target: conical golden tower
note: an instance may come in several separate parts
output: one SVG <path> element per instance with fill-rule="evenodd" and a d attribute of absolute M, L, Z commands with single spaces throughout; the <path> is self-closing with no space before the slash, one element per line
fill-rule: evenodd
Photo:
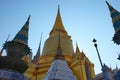
<path fill-rule="evenodd" d="M 61 47 L 63 51 L 64 56 L 68 57 L 72 56 L 73 52 L 74 54 L 73 47 L 71 37 L 68 35 L 63 25 L 62 20 L 60 14 L 60 10 L 58 7 L 58 11 L 57 15 L 53 28 L 50 33 L 49 36 L 49 37 L 46 41 L 44 45 L 43 52 L 42 51 L 42 56 L 54 55 L 56 53 L 57 45 L 58 41 L 57 38 L 59 34 L 60 31 L 61 36 L 60 34 L 61 40 L 60 44 L 61 42 Z"/>
<path fill-rule="evenodd" d="M 84 54 L 84 53 L 79 51 L 78 45 L 75 53 L 74 52 L 71 38 L 68 34 L 64 27 L 60 13 L 60 10 L 58 6 L 58 10 L 55 22 L 54 23 L 53 27 L 50 33 L 49 32 L 49 36 L 47 40 L 45 41 L 43 49 L 42 54 L 38 60 L 38 65 L 31 63 L 33 64 L 29 64 L 29 68 L 24 74 L 24 75 L 29 77 L 32 80 L 44 80 L 42 79 L 49 80 L 47 79 L 50 75 L 49 76 L 49 71 L 51 74 L 51 69 L 56 69 L 52 67 L 52 65 L 56 61 L 60 59 L 67 66 L 67 69 L 71 70 L 71 72 L 70 74 L 76 75 L 74 76 L 78 79 L 76 80 L 91 80 L 93 79 L 95 74 L 94 73 L 94 66 L 88 59 Z M 61 63 L 59 67 L 59 65 L 57 65 L 57 67 L 62 69 L 63 71 L 64 72 L 66 68 L 65 66 L 61 67 L 60 66 L 62 65 Z M 60 73 L 56 72 L 55 73 L 55 75 L 57 75 Z M 59 79 L 66 80 L 68 79 L 62 79 L 62 77 Z M 58 38 L 59 35 L 60 41 Z M 53 71 L 54 73 L 54 70 L 52 70 Z"/>

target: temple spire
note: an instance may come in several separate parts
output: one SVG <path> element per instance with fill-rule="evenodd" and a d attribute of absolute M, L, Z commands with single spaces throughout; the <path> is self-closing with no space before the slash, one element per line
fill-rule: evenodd
<path fill-rule="evenodd" d="M 37 52 L 35 56 L 34 57 L 34 61 L 37 63 L 39 56 L 40 58 L 40 52 L 41 54 L 40 50 L 41 52 L 40 48 L 41 50 L 41 44 L 42 36 L 42 32 L 41 34 L 40 41 Z"/>
<path fill-rule="evenodd" d="M 41 51 L 40 53 L 41 49 L 40 51 L 41 47 L 42 36 L 42 32 L 41 34 L 40 40 L 39 44 L 36 56 L 40 57 L 40 56 Z"/>
<path fill-rule="evenodd" d="M 106 5 L 107 4 L 111 15 L 113 26 L 115 30 L 116 33 L 119 29 L 120 31 L 120 12 L 119 12 L 115 9 L 106 1 Z"/>
<path fill-rule="evenodd" d="M 58 10 L 55 22 L 53 28 L 50 33 L 50 35 L 51 35 L 57 32 L 58 34 L 58 30 L 59 31 L 66 34 L 67 36 L 67 33 L 62 22 L 61 16 L 60 13 L 60 6 L 58 4 Z"/>
<path fill-rule="evenodd" d="M 77 42 L 76 43 L 76 53 L 79 52 L 80 52 Z"/>
<path fill-rule="evenodd" d="M 30 15 L 29 16 L 26 22 L 21 29 L 14 38 L 13 41 L 21 43 L 25 45 L 29 44 L 28 43 L 28 35 L 29 27 Z"/>
<path fill-rule="evenodd" d="M 37 52 L 36 56 L 40 57 L 40 52 L 41 40 L 40 41 Z"/>
<path fill-rule="evenodd" d="M 106 1 L 106 3 L 108 6 L 112 20 L 113 25 L 115 32 L 113 39 L 114 43 L 116 43 L 118 46 L 120 43 L 120 12 L 119 12 L 115 9 Z"/>
<path fill-rule="evenodd" d="M 54 58 L 55 60 L 58 59 L 64 60 L 64 55 L 62 54 L 62 50 L 60 42 L 60 33 L 59 31 L 58 40 L 58 45 L 55 57 Z"/>

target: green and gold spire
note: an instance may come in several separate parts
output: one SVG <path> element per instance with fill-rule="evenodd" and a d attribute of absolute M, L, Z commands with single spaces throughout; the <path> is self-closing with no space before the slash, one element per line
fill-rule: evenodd
<path fill-rule="evenodd" d="M 71 37 L 71 36 L 68 35 L 66 30 L 65 29 L 63 24 L 62 21 L 60 14 L 60 9 L 58 6 L 58 10 L 55 22 L 54 21 L 54 25 L 49 35 L 49 37 L 46 41 L 44 45 L 42 55 L 55 54 L 56 54 L 56 50 L 58 41 L 58 36 L 60 32 L 61 42 L 61 46 L 63 53 L 64 55 L 65 53 L 67 57 L 69 54 L 70 58 L 73 53 L 74 53 L 73 48 Z M 52 44 L 52 48 L 51 46 Z"/>
<path fill-rule="evenodd" d="M 57 32 L 58 34 L 58 30 L 59 31 L 63 33 L 67 34 L 67 33 L 62 22 L 62 19 L 61 18 L 59 4 L 58 6 L 58 10 L 55 22 L 52 30 L 51 29 L 50 35 L 55 34 Z"/>
<path fill-rule="evenodd" d="M 107 4 L 111 15 L 113 26 L 115 30 L 116 33 L 119 29 L 120 31 L 120 12 L 119 12 L 115 9 L 106 1 Z"/>
<path fill-rule="evenodd" d="M 113 39 L 114 43 L 117 43 L 115 44 L 120 45 L 120 12 L 119 12 L 115 9 L 106 1 L 107 4 L 109 9 L 112 20 L 113 25 L 115 32 Z"/>
<path fill-rule="evenodd" d="M 14 38 L 13 41 L 18 42 L 22 44 L 27 45 L 28 43 L 28 36 L 29 26 L 30 14 L 26 22 L 21 29 Z"/>

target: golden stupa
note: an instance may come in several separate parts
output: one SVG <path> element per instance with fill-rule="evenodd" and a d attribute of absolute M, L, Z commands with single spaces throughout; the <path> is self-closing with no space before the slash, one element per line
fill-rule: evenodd
<path fill-rule="evenodd" d="M 60 9 L 58 7 L 58 10 L 55 22 L 53 28 L 49 34 L 49 38 L 45 41 L 43 49 L 42 54 L 41 56 L 37 56 L 38 54 L 38 53 L 36 54 L 37 58 L 35 58 L 34 62 L 28 62 L 28 64 L 29 68 L 25 71 L 24 75 L 32 80 L 43 80 L 46 75 L 46 74 L 49 69 L 51 65 L 54 60 L 54 56 L 56 55 L 56 52 L 58 44 L 58 36 L 60 32 L 60 37 L 61 41 L 60 42 L 62 50 L 62 54 L 63 54 L 67 63 L 69 67 L 72 71 L 75 76 L 76 76 L 77 80 L 92 80 L 95 76 L 94 68 L 94 64 L 90 62 L 88 58 L 86 56 L 83 51 L 81 53 L 78 47 L 77 45 L 76 48 L 76 52 L 74 52 L 73 46 L 71 38 L 68 34 L 64 27 L 64 25 L 63 25 L 60 13 Z"/>

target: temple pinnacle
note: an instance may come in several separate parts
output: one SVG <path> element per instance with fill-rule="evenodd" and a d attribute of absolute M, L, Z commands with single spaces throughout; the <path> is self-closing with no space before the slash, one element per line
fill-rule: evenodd
<path fill-rule="evenodd" d="M 14 38 L 13 41 L 18 42 L 22 44 L 27 45 L 28 43 L 28 35 L 29 27 L 30 15 L 29 16 L 26 22 L 21 29 Z"/>

